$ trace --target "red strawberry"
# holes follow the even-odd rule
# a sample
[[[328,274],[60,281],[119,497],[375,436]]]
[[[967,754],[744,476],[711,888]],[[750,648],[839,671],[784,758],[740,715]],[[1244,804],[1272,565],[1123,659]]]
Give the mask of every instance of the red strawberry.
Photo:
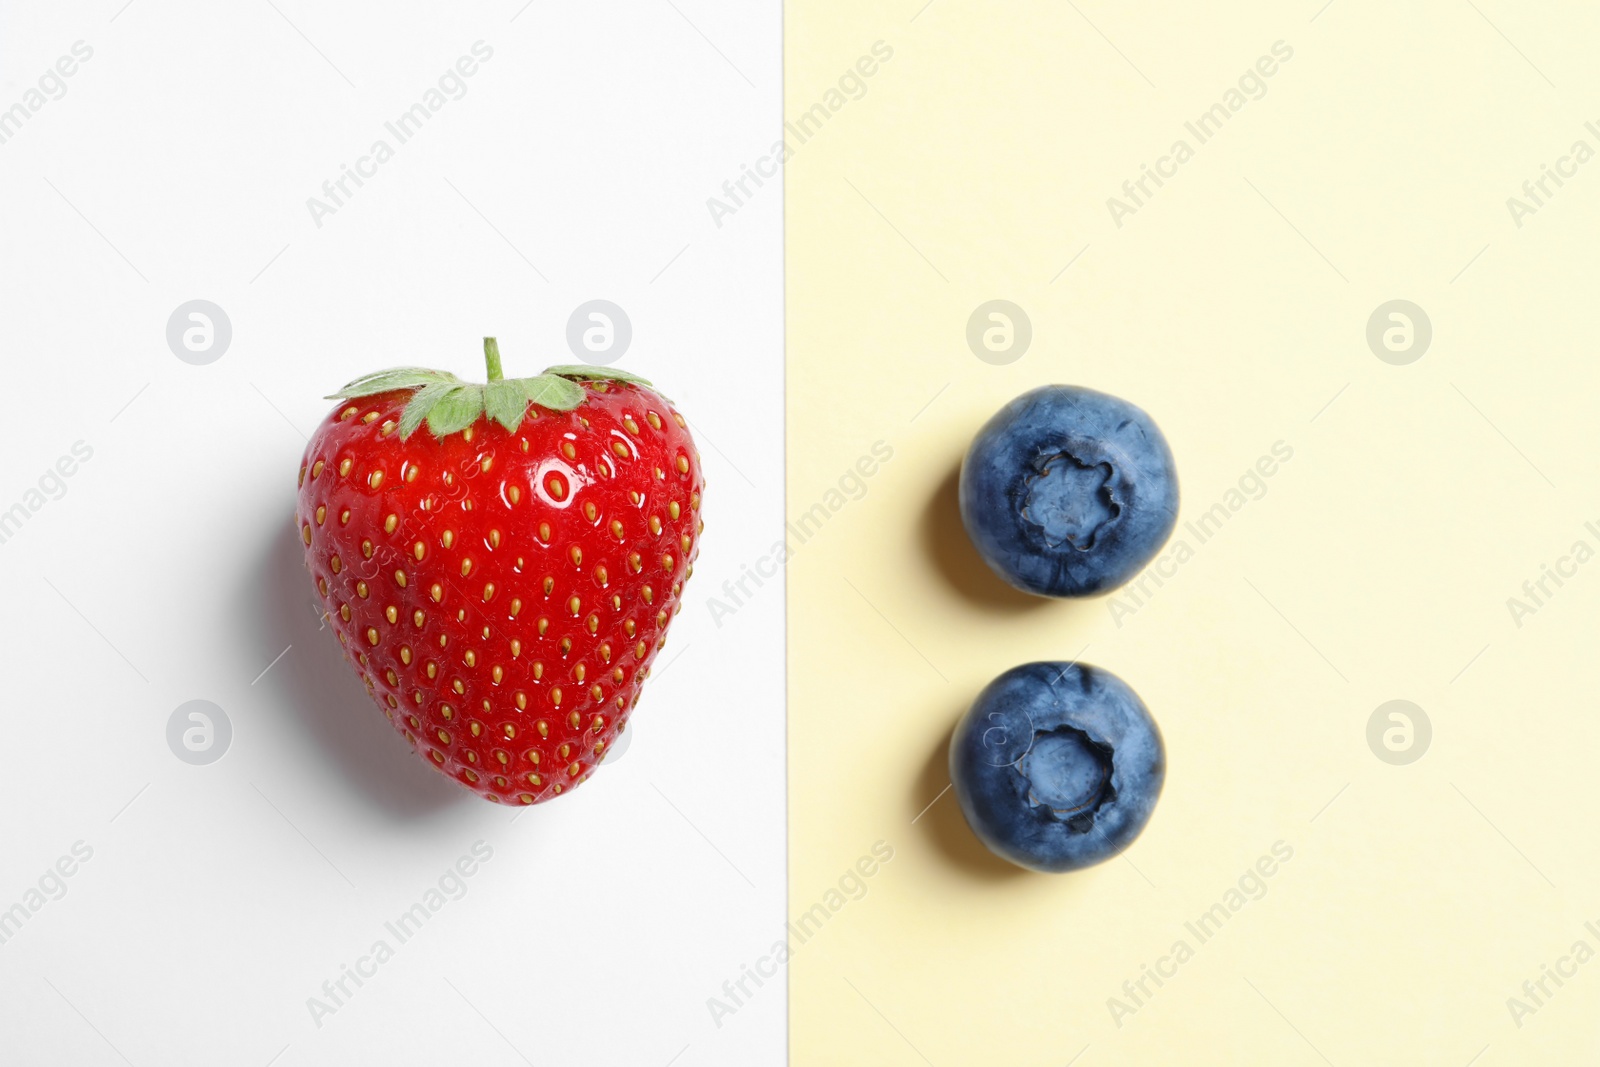
[[[697,550],[703,477],[685,420],[636,375],[594,367],[555,367],[532,379],[502,381],[496,342],[485,339],[489,385],[469,384],[442,372],[406,367],[357,379],[334,396],[341,402],[312,437],[301,465],[297,515],[310,571],[339,641],[381,710],[427,761],[490,800],[532,805],[584,782],[626,722],[680,599]]]

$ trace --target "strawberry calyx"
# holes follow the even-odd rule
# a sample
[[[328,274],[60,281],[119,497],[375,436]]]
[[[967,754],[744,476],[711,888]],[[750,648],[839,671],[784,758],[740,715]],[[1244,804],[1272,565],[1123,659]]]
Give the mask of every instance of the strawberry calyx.
[[[352,399],[401,390],[415,390],[403,411],[397,431],[403,441],[424,424],[439,440],[473,425],[482,415],[495,420],[509,432],[515,432],[523,421],[529,402],[554,411],[573,411],[586,397],[580,381],[616,381],[650,386],[646,379],[625,371],[585,365],[554,366],[531,378],[504,379],[496,338],[485,337],[484,349],[488,381],[484,384],[464,381],[450,372],[418,367],[390,368],[357,378],[326,399]]]

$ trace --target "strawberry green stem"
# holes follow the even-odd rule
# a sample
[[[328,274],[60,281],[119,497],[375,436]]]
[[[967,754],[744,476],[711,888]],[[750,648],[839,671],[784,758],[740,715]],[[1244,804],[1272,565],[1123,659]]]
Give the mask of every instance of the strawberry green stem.
[[[530,404],[551,411],[571,411],[583,404],[586,394],[582,383],[600,382],[631,383],[648,388],[649,381],[629,372],[586,365],[555,365],[536,377],[505,380],[496,338],[483,338],[488,385],[465,382],[450,373],[418,367],[400,367],[365,375],[347,384],[329,399],[351,399],[404,390],[412,391],[399,423],[399,439],[406,440],[424,423],[439,440],[467,428],[483,416],[496,421],[509,432],[516,432]]]

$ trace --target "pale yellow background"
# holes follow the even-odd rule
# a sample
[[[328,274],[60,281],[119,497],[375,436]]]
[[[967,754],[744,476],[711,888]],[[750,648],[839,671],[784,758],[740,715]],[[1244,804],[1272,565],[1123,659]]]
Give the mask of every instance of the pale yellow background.
[[[881,838],[895,855],[791,960],[791,1045],[795,1065],[1580,1064],[1600,1062],[1600,961],[1590,961],[1518,1028],[1505,1002],[1561,957],[1600,913],[1600,706],[1595,679],[1600,561],[1590,562],[1519,628],[1506,601],[1600,522],[1595,300],[1600,160],[1589,163],[1519,230],[1504,202],[1577,140],[1600,114],[1600,15],[1577,3],[1528,7],[1490,0],[1395,5],[1353,0],[1191,6],[1153,3],[790,0],[787,17],[787,117],[795,119],[880,39],[895,53],[788,163],[789,514],[807,512],[880,439],[894,455],[790,560],[790,912],[799,916]],[[1127,397],[1153,413],[1171,441],[1192,521],[1281,439],[1294,458],[1139,611],[1116,626],[1105,601],[1031,603],[1004,591],[966,548],[952,494],[954,469],[973,432],[1006,399],[1044,382],[1076,382]],[[1171,770],[1154,820],[1126,857],[1074,876],[1024,874],[986,857],[945,789],[948,731],[985,681],[1017,662],[1078,655],[1116,672],[1141,692],[1164,730]],[[1119,230],[1105,204],[1280,39],[1295,52],[1253,100]],[[1106,1001],[1168,949],[1277,840],[1294,856],[1139,1012],[1115,1024]],[[1432,349],[1409,367],[1380,363],[1363,336],[1370,312],[1394,297],[1418,302],[1434,323]],[[964,342],[968,315],[991,298],[1015,300],[1032,319],[1033,347],[1008,367],[980,363]],[[1433,722],[1432,747],[1409,767],[1383,764],[1366,745],[1368,716],[1395,697],[1417,702]]]

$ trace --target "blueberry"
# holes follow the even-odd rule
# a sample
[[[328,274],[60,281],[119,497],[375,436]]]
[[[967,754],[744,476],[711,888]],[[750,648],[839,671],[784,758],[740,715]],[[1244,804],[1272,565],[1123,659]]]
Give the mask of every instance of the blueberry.
[[[1020,866],[1054,873],[1094,865],[1120,852],[1136,838],[1151,816],[1165,777],[1164,747],[1157,725],[1136,693],[1118,677],[1102,669],[1073,663],[1037,662],[1015,667],[991,681],[957,725],[950,745],[950,774],[954,792],[970,827],[992,852]]]
[[[1129,580],[1156,555],[1174,528],[1180,499],[1172,454],[1160,430],[1143,410],[1119,398],[1076,386],[1050,385],[1029,391],[1007,404],[978,432],[962,463],[958,498],[963,523],[980,556],[1002,579],[1025,592],[1048,596],[1084,596],[1112,589]]]

